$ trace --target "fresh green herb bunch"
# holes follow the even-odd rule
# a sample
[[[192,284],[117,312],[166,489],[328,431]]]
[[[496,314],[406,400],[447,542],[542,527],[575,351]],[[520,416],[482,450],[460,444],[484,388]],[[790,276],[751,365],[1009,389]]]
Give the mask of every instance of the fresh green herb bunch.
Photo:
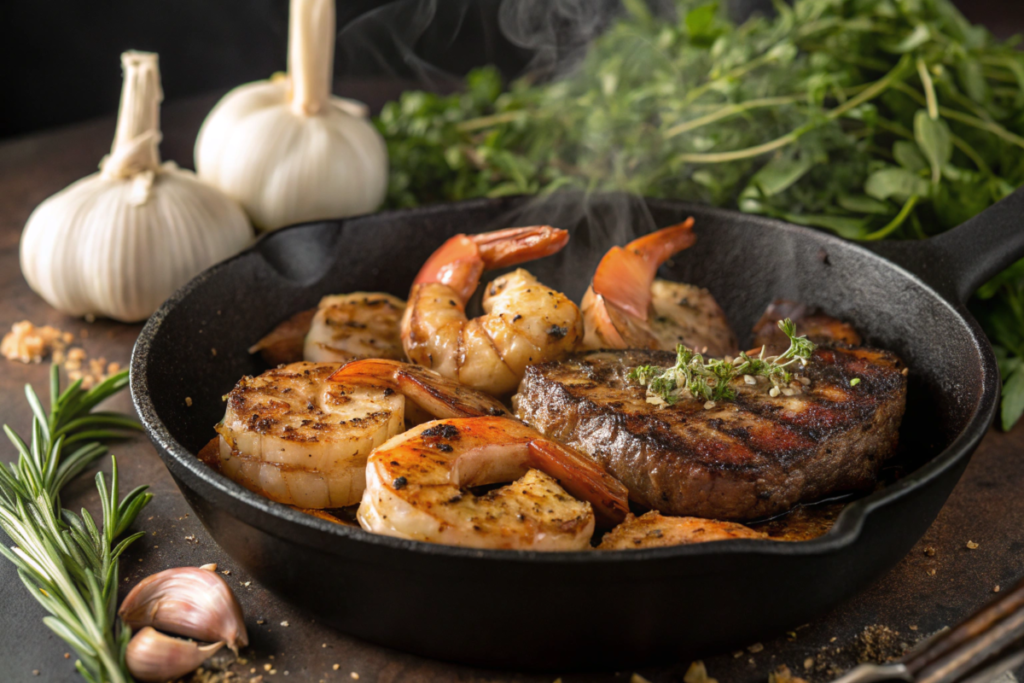
[[[542,84],[523,78],[504,89],[494,69],[471,72],[463,93],[445,97],[413,91],[386,107],[376,122],[388,145],[392,168],[388,204],[399,208],[435,201],[524,193],[548,193],[564,187],[593,191],[612,190],[724,205],[833,231],[850,239],[925,238],[959,224],[1024,184],[1024,53],[966,21],[949,0],[794,0],[792,7],[779,0],[775,18],[754,18],[739,26],[729,21],[717,3],[706,0],[678,0],[675,20],[653,17],[644,0],[623,0],[625,12],[591,47],[583,62],[567,77]],[[1024,411],[1024,334],[1014,293],[1024,277],[1019,269],[992,291],[987,327],[1005,358],[1003,424],[1009,427]]]
[[[78,381],[61,394],[57,365],[51,369],[51,398],[49,415],[30,386],[26,386],[26,395],[33,412],[31,446],[5,425],[4,430],[19,453],[18,461],[0,468],[0,526],[14,544],[12,550],[0,545],[0,553],[14,563],[25,586],[50,614],[43,621],[78,653],[77,670],[89,683],[125,683],[132,680],[125,664],[125,653],[131,633],[116,617],[118,559],[127,547],[144,534],[140,532],[120,539],[152,497],[141,486],[119,500],[117,462],[113,462],[109,490],[102,472],[95,476],[103,515],[101,528],[84,508],[79,515],[60,507],[60,492],[65,485],[108,451],[99,443],[139,428],[138,422],[118,413],[92,411],[99,403],[128,386],[128,371],[118,373],[86,392]]]
[[[782,355],[765,357],[763,346],[758,356],[752,357],[743,351],[734,359],[707,359],[682,345],[677,346],[677,357],[675,365],[669,368],[650,366],[639,366],[630,371],[628,378],[648,388],[648,395],[671,405],[684,398],[692,398],[704,401],[730,401],[736,399],[736,391],[730,384],[738,378],[747,375],[754,377],[763,376],[775,387],[786,386],[794,379],[788,368],[795,363],[805,364],[817,347],[804,336],[796,336],[795,324],[788,318],[778,323],[780,328],[790,340],[790,346]]]

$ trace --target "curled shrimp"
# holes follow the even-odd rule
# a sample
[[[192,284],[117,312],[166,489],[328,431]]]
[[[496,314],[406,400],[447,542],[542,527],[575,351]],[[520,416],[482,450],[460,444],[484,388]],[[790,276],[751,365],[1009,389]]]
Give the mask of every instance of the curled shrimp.
[[[369,531],[403,538],[469,547],[544,550],[576,550],[588,548],[597,521],[609,526],[622,521],[627,513],[627,492],[624,486],[605,472],[596,462],[516,421],[498,416],[431,421],[397,436],[373,451],[367,463],[366,488],[357,515],[360,525]],[[512,484],[478,495],[468,489],[472,487],[508,482]]]
[[[448,240],[427,260],[412,286],[401,329],[403,345],[409,359],[469,386],[499,396],[509,394],[518,386],[527,365],[555,360],[576,349],[583,336],[583,319],[576,305],[564,295],[541,284],[527,271],[519,269],[496,279],[486,287],[482,303],[484,316],[467,319],[464,307],[478,285],[483,270],[513,265],[556,253],[568,242],[568,232],[548,226],[535,226],[510,229],[470,236],[458,235]]]
[[[696,239],[692,232],[693,218],[683,223],[662,229],[634,240],[624,247],[614,247],[602,258],[581,304],[585,327],[584,347],[592,349],[607,348],[636,348],[674,350],[679,343],[717,357],[737,353],[737,342],[723,311],[708,291],[692,285],[655,279],[659,267],[673,255],[693,244]]]
[[[407,419],[413,422],[440,417],[507,414],[503,406],[490,396],[465,388],[424,368],[392,360],[370,359],[345,364],[300,362],[270,370],[256,377],[244,377],[228,395],[225,417],[216,428],[220,438],[214,465],[232,480],[275,501],[303,508],[334,508],[359,503],[365,484],[365,462],[372,449],[405,429]]]

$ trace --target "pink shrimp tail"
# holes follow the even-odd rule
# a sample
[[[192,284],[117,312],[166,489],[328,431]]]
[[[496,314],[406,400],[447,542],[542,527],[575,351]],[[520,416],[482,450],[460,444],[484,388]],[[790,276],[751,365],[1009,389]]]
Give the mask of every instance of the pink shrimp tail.
[[[638,320],[646,320],[651,300],[651,287],[659,267],[673,255],[691,246],[697,240],[691,231],[695,220],[691,217],[682,223],[656,231],[630,242],[625,248],[614,247],[603,257],[596,270],[592,285],[593,291]]]
[[[474,235],[457,235],[449,239],[429,257],[419,272],[413,284],[436,283],[447,285],[457,292],[463,304],[467,301],[478,286],[480,277],[484,270],[510,266],[537,259],[556,253],[566,245],[569,239],[568,231],[548,226],[529,226],[531,227],[512,228]]]
[[[546,473],[558,480],[561,486],[573,496],[591,503],[597,521],[600,525],[610,528],[623,521],[628,511],[628,492],[624,485],[607,473],[600,465],[574,450],[552,441],[536,439],[529,442],[529,465]]]

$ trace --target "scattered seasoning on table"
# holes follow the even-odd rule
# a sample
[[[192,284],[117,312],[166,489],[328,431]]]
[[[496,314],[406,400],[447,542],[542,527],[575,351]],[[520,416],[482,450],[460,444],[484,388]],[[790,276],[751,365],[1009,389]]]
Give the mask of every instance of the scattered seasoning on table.
[[[760,652],[764,650],[763,644],[759,642],[752,645],[747,648],[750,653],[755,654]]]
[[[934,557],[936,553],[936,549],[932,546],[928,546],[924,548],[924,554],[930,557]]]
[[[288,621],[287,620],[280,622],[280,624],[283,627],[287,627],[290,625]]]
[[[709,677],[704,663],[700,659],[691,663],[684,677],[684,683],[718,683],[716,679]]]
[[[794,676],[786,665],[780,665],[775,672],[769,673],[768,679],[770,683],[807,683],[804,679]]]
[[[1001,588],[1000,585],[996,585],[993,589],[993,592],[996,593],[1000,592]]]
[[[187,397],[186,396],[185,401],[186,406],[191,407],[193,403],[191,397]]]
[[[971,550],[977,549],[979,546],[979,544],[974,542],[970,540],[968,540],[966,544],[966,547]]]

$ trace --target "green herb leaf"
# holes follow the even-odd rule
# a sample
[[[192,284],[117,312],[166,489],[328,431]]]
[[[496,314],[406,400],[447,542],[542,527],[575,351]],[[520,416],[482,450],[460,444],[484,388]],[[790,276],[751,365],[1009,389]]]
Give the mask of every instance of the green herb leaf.
[[[916,174],[919,172],[929,168],[929,162],[921,153],[920,148],[913,142],[905,140],[897,140],[893,146],[893,155],[897,162],[904,168]]]
[[[1008,430],[1019,421],[1024,412],[1024,366],[1019,358],[1015,358],[1016,364],[1011,366],[1012,370],[1003,376],[1003,381],[1001,411],[1001,422],[1003,430]]]
[[[878,200],[895,199],[903,202],[911,196],[928,196],[930,188],[926,180],[904,168],[889,167],[877,171],[867,178],[864,188],[866,194]]]
[[[789,188],[806,174],[814,165],[813,161],[807,154],[798,158],[778,157],[774,158],[764,166],[752,177],[750,185],[745,193],[755,187],[760,191],[761,196],[772,197]]]
[[[943,167],[951,160],[953,148],[951,134],[945,121],[941,119],[932,119],[925,110],[921,110],[915,115],[914,124],[915,140],[932,167],[932,182],[937,184],[941,180]]]

